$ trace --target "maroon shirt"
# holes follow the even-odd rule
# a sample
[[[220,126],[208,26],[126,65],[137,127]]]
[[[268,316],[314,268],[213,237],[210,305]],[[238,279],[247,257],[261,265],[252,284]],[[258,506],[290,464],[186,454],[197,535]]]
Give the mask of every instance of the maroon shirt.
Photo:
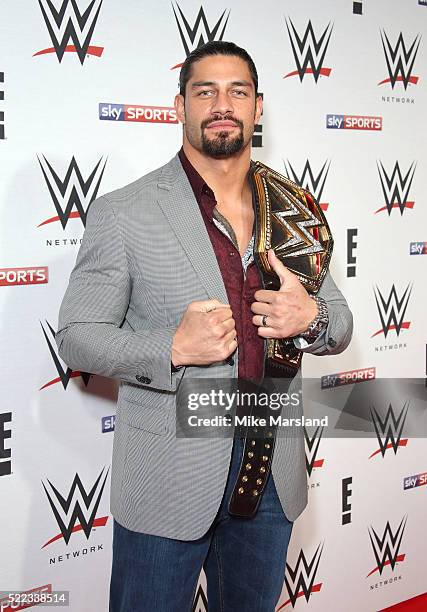
[[[262,288],[261,278],[255,262],[251,262],[247,268],[245,276],[240,254],[233,241],[217,228],[213,220],[214,209],[217,203],[213,192],[189,161],[182,148],[178,154],[184,170],[188,178],[201,211],[219,266],[235,322],[239,354],[238,377],[249,380],[260,380],[263,374],[264,354],[264,339],[258,336],[257,328],[252,321],[253,314],[250,307],[255,300],[254,294],[257,290]]]

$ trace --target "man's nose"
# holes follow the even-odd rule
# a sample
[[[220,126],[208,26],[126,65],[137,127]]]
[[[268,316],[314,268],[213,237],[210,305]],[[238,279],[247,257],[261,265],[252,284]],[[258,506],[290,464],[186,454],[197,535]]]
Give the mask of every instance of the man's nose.
[[[214,100],[211,111],[217,113],[224,114],[233,112],[233,107],[231,99],[227,92],[223,92],[219,91],[215,97]]]

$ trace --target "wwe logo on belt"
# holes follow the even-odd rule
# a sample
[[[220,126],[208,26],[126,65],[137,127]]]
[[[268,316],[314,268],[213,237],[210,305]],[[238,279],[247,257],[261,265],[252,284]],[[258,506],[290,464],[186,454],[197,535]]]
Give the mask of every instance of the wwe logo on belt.
[[[328,174],[330,165],[330,161],[326,160],[319,172],[315,175],[311,167],[309,160],[307,159],[302,172],[299,176],[289,161],[284,163],[286,172],[288,178],[296,183],[301,187],[308,190],[314,197],[319,206],[325,211],[328,209],[329,203],[321,203],[321,199]]]
[[[416,58],[420,42],[421,36],[417,35],[410,47],[407,49],[402,33],[400,33],[394,48],[384,30],[381,33],[382,43],[386,60],[389,77],[379,82],[378,85],[390,83],[393,90],[397,82],[402,82],[405,90],[408,88],[409,83],[417,85],[419,77],[412,75],[412,72]]]
[[[383,421],[374,407],[371,408],[371,416],[375,429],[380,448],[370,455],[369,460],[380,452],[383,458],[387,449],[393,449],[396,455],[399,447],[406,447],[408,439],[401,439],[402,434],[409,407],[409,403],[406,401],[397,419],[390,404]]]
[[[38,160],[57,213],[58,215],[47,219],[38,225],[39,227],[59,220],[64,230],[70,218],[80,218],[85,227],[86,222],[86,216],[90,205],[97,195],[106,165],[107,160],[100,159],[85,182],[76,161],[73,155],[63,181],[58,175],[44,156],[38,159]]]
[[[393,208],[398,208],[402,216],[405,208],[413,209],[415,201],[408,201],[409,196],[409,192],[411,188],[416,166],[416,162],[412,162],[404,177],[398,162],[397,160],[391,174],[387,173],[381,161],[377,165],[383,193],[384,197],[385,205],[375,211],[375,214],[387,210],[389,217]]]
[[[50,339],[46,330],[40,322],[44,336],[48,345],[49,350],[53,360],[59,376],[51,380],[42,386],[39,390],[42,390],[61,381],[62,384],[65,391],[71,378],[81,377],[85,385],[87,387],[91,374],[83,372],[71,370],[69,367],[63,368],[54,346],[56,346],[54,340],[55,336],[55,332],[51,325],[46,321],[47,328],[50,333],[52,340]]]
[[[81,12],[77,4],[77,0],[63,0],[59,9],[55,8],[53,0],[39,0],[40,8],[52,41],[53,47],[47,48],[37,52],[32,57],[52,53],[56,53],[59,62],[61,63],[65,52],[72,52],[77,53],[82,66],[88,54],[99,57],[103,54],[104,47],[90,45],[103,0],[91,0],[85,10]]]
[[[285,584],[290,598],[277,608],[276,612],[278,612],[290,603],[294,609],[298,597],[304,596],[308,603],[312,593],[321,591],[322,583],[314,584],[322,552],[323,546],[320,543],[310,562],[308,562],[302,549],[301,549],[294,569],[286,562]]]
[[[230,11],[224,10],[212,30],[208,23],[203,7],[201,6],[193,26],[191,27],[179,5],[176,2],[176,7],[172,4],[173,10],[184,49],[187,56],[194,50],[208,42],[215,41],[222,41],[229,18]],[[182,63],[172,66],[172,69],[180,68]]]
[[[95,518],[105,486],[109,471],[109,467],[104,473],[105,468],[103,468],[91,489],[87,492],[77,472],[75,475],[71,487],[67,495],[63,496],[53,484],[47,479],[47,486],[42,482],[43,487],[48,498],[53,513],[60,529],[60,533],[49,540],[41,547],[44,548],[53,542],[63,538],[67,545],[72,534],[82,530],[88,540],[94,527],[98,527],[105,526],[108,520],[108,516]]]
[[[316,429],[312,437],[310,437],[307,431],[306,427],[304,427],[304,435],[308,452],[306,452],[306,467],[309,478],[310,477],[314,468],[319,468],[323,467],[324,459],[317,459],[317,455],[324,428],[319,426]]]
[[[413,285],[409,284],[399,299],[394,283],[386,300],[377,286],[374,290],[375,298],[381,322],[382,328],[370,336],[373,337],[383,333],[386,339],[389,332],[394,330],[398,337],[402,329],[409,329],[410,325],[410,321],[404,321],[404,319]]]
[[[297,70],[288,73],[283,78],[299,75],[301,83],[305,75],[312,74],[316,84],[320,76],[330,77],[331,68],[322,67],[329,43],[333,27],[331,23],[328,24],[319,39],[316,36],[310,19],[302,37],[300,37],[292,21],[288,18],[286,25],[290,40]]]
[[[272,218],[282,229],[283,235],[286,237],[284,241],[277,245],[276,250],[277,256],[283,251],[292,252],[292,257],[296,257],[307,252],[307,248],[311,249],[312,254],[318,253],[324,250],[320,242],[306,228],[314,228],[320,225],[320,223],[316,216],[310,211],[308,207],[298,208],[290,199],[286,201],[287,210],[272,211]]]
[[[404,517],[394,534],[388,520],[382,536],[380,538],[371,525],[369,531],[369,535],[377,565],[367,576],[368,577],[379,570],[380,576],[385,568],[388,564],[393,572],[397,562],[403,562],[405,558],[405,554],[399,554],[400,547],[404,531],[406,525],[407,517]]]

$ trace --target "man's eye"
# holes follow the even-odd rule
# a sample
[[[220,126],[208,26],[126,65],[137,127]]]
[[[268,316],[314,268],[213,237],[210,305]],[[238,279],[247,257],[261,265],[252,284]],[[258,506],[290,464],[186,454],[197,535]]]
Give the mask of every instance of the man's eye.
[[[247,96],[247,93],[243,90],[233,90],[233,93],[241,97],[243,97]]]
[[[198,95],[203,97],[207,97],[213,93],[212,90],[204,90],[200,92],[199,93]]]

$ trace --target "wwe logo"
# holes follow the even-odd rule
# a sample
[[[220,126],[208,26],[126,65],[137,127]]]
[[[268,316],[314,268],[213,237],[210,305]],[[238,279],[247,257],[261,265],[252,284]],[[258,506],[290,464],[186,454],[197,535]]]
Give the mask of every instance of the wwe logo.
[[[309,478],[310,477],[314,468],[319,468],[323,467],[324,459],[316,459],[317,455],[324,428],[316,427],[316,429],[312,437],[310,437],[307,431],[306,427],[304,427],[304,435],[308,452],[306,452],[306,467]]]
[[[191,27],[179,5],[176,2],[176,7],[172,4],[173,10],[184,49],[187,56],[194,50],[206,43],[214,40],[219,41],[223,40],[224,33],[229,19],[230,11],[224,10],[213,29],[211,30],[206,17],[203,7],[201,6],[194,23],[194,27]],[[174,69],[182,66],[182,63],[171,68]]]
[[[276,222],[284,229],[284,236],[291,236],[277,246],[277,253],[279,254],[286,249],[288,257],[296,257],[309,251],[314,254],[323,251],[323,248],[318,240],[307,229],[319,226],[319,221],[306,206],[300,206],[295,202],[290,200],[286,202],[286,209],[282,210],[272,211],[272,218]]]
[[[92,172],[85,182],[73,155],[65,176],[62,181],[44,156],[41,158],[37,157],[56,210],[57,216],[52,217],[39,224],[39,227],[59,220],[64,230],[70,218],[80,218],[85,227],[87,213],[90,205],[97,195],[98,191],[106,165],[107,159],[103,162],[103,157],[99,160]]]
[[[72,52],[77,53],[82,66],[87,55],[101,56],[104,48],[90,45],[103,0],[91,0],[85,11],[81,12],[77,4],[77,0],[63,0],[59,9],[55,8],[52,0],[39,0],[39,4],[54,47],[36,52],[33,56],[41,55],[55,52],[60,63],[65,52]]]
[[[322,167],[316,176],[312,170],[309,160],[307,159],[302,172],[299,176],[288,160],[287,164],[284,162],[286,173],[288,178],[296,183],[301,187],[309,191],[313,196],[316,202],[318,203],[322,210],[326,211],[329,205],[328,203],[321,203],[321,199],[328,174],[330,165],[330,161],[326,160]]]
[[[398,208],[402,216],[405,208],[414,208],[414,201],[408,201],[409,193],[411,188],[416,166],[415,161],[411,164],[404,177],[402,173],[397,160],[390,176],[386,171],[381,161],[377,165],[383,193],[386,205],[378,209],[375,214],[386,210],[390,216],[393,208]]]
[[[71,378],[81,377],[85,385],[87,387],[91,374],[78,371],[74,371],[67,367],[64,369],[54,347],[55,343],[54,340],[55,336],[55,332],[51,325],[46,321],[47,328],[51,335],[51,339],[46,330],[40,322],[45,339],[48,345],[49,350],[59,376],[44,384],[40,389],[40,391],[54,384],[61,382],[65,391]]]
[[[382,574],[385,566],[389,565],[393,571],[397,562],[403,562],[405,558],[405,554],[399,554],[399,550],[401,543],[404,531],[406,525],[407,517],[404,517],[401,522],[395,533],[394,534],[388,521],[387,522],[383,534],[380,538],[371,525],[369,531],[369,535],[377,565],[367,576],[368,577],[377,571]]]
[[[406,446],[408,441],[407,439],[401,439],[402,434],[410,403],[406,401],[397,419],[390,404],[383,421],[374,407],[371,408],[371,416],[375,429],[380,448],[370,455],[369,459],[380,453],[384,457],[387,449],[393,449],[396,455],[399,447]]]
[[[394,330],[398,337],[402,329],[409,329],[410,325],[410,321],[404,321],[404,319],[412,289],[412,285],[409,283],[401,298],[399,298],[394,283],[386,300],[377,286],[374,290],[375,298],[382,327],[370,337],[374,337],[383,332],[385,339],[390,331]]]
[[[294,570],[287,562],[286,565],[285,584],[290,598],[281,605],[277,610],[277,612],[290,603],[294,609],[298,597],[304,596],[307,602],[308,602],[312,593],[321,591],[322,583],[314,584],[323,548],[320,543],[310,562],[308,562],[301,548]]]
[[[109,516],[96,518],[96,515],[105,486],[109,471],[109,467],[104,473],[105,468],[103,468],[90,491],[87,492],[78,474],[75,474],[72,484],[67,496],[63,496],[53,484],[47,479],[47,486],[42,482],[43,487],[48,498],[53,513],[60,529],[60,533],[56,536],[44,544],[42,548],[59,539],[63,538],[67,545],[72,534],[78,531],[83,531],[87,539],[89,539],[92,529],[99,526],[105,526]]]
[[[316,36],[310,19],[302,37],[300,37],[292,21],[288,18],[286,25],[290,40],[297,69],[287,74],[283,78],[299,75],[301,83],[306,74],[312,74],[315,81],[317,84],[320,75],[329,77],[332,69],[323,67],[324,60],[330,39],[333,27],[331,23],[328,24],[318,40]]]
[[[419,77],[411,75],[419,47],[421,36],[417,35],[409,49],[407,49],[402,33],[400,33],[396,44],[393,48],[384,30],[381,33],[382,42],[388,70],[389,76],[377,84],[380,85],[387,83],[391,83],[392,90],[397,82],[402,82],[405,90],[407,89],[409,83],[416,85]]]

